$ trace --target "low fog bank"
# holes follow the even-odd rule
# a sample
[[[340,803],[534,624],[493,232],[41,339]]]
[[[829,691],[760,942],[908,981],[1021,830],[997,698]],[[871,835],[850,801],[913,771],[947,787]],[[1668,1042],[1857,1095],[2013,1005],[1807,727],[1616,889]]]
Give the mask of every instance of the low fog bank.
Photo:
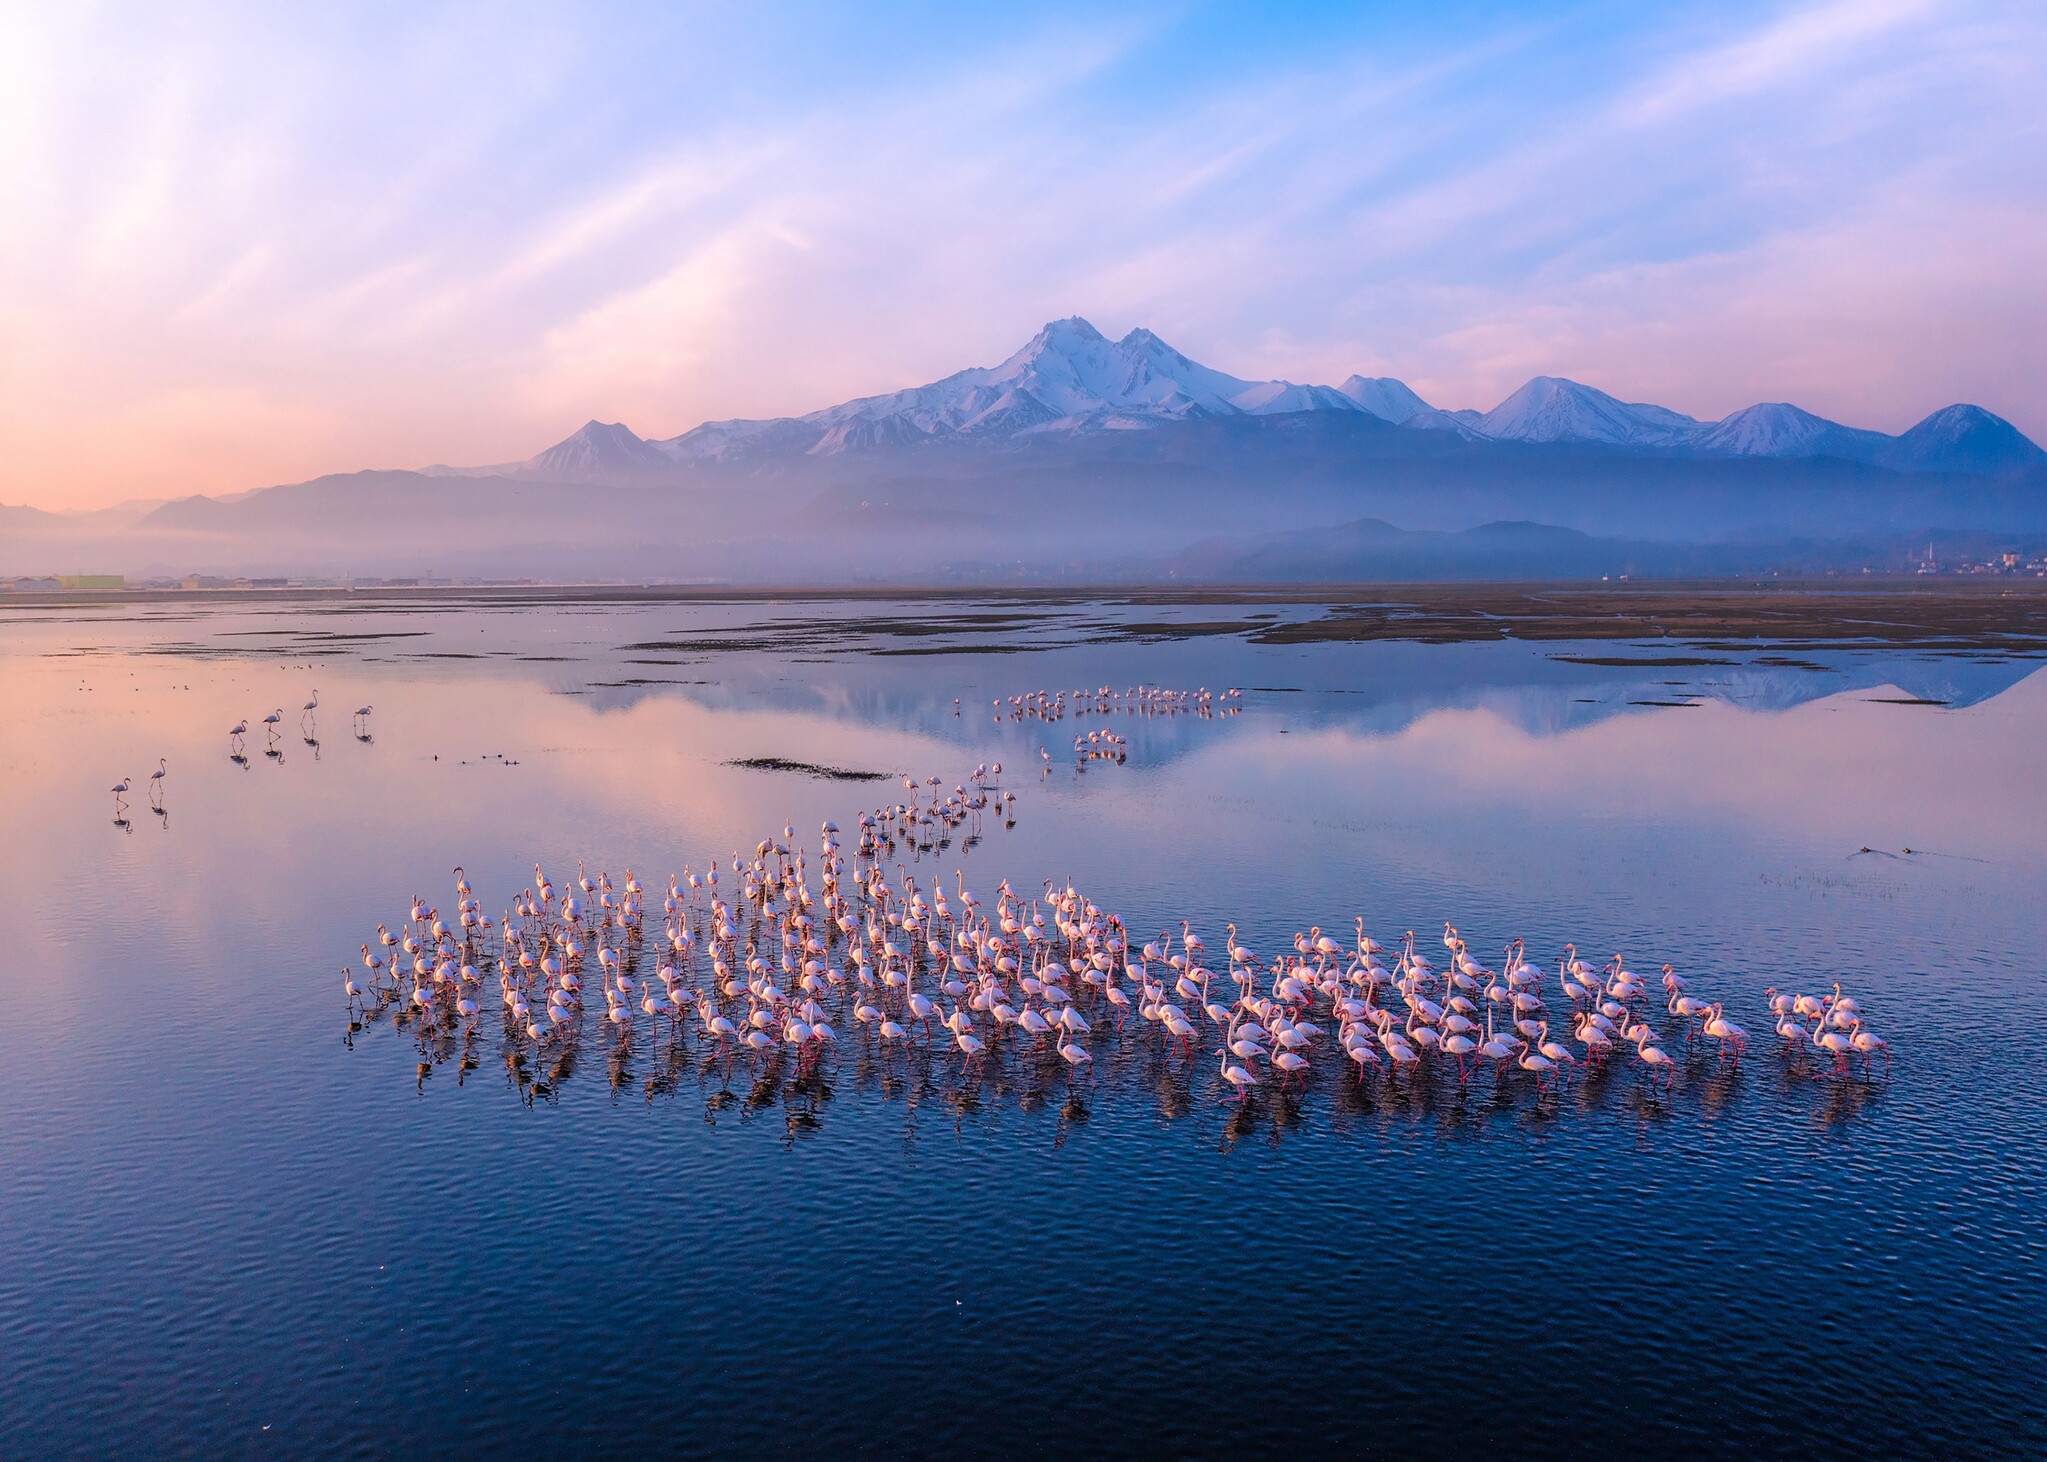
[[[1348,420],[1281,417],[1250,424],[1212,422],[1013,450],[923,449],[613,475],[578,481],[386,471],[343,474],[243,494],[71,517],[0,507],[0,575],[478,577],[570,581],[645,579],[747,583],[1292,581],[1734,575],[1772,572],[1909,571],[1923,562],[2036,557],[2047,545],[2047,472],[1909,473],[1834,458],[1693,460],[1571,446],[1463,442],[1444,433],[1373,430]]]

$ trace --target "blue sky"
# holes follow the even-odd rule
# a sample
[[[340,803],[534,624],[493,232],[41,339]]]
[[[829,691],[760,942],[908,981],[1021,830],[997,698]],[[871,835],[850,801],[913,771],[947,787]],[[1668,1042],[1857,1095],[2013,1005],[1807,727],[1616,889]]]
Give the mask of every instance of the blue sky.
[[[1144,323],[1193,356],[1237,374],[1333,382],[1354,371],[1401,376],[1438,405],[1489,407],[1533,373],[1561,374],[1705,416],[1777,398],[1891,431],[1954,399],[1976,400],[2046,437],[2047,6],[1871,0],[1859,4],[1013,7],[672,5],[54,6],[0,4],[0,431],[0,500],[73,507],[176,492],[233,490],[337,469],[522,457],[595,416],[665,436],[712,417],[796,412],[1000,359],[1046,319],[1081,312],[1113,334]]]

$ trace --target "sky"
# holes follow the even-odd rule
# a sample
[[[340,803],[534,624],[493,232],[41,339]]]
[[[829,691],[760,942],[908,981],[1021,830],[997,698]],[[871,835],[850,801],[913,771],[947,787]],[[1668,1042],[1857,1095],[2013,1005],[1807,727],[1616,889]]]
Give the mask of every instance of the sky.
[[[1002,360],[1047,320],[1081,313],[1112,336],[1144,324],[1192,357],[1240,376],[1335,383],[1353,372],[1399,376],[1437,406],[1489,408],[1533,374],[1560,375],[1709,419],[1759,400],[1788,400],[1853,425],[1897,431],[1952,400],[1976,401],[2047,441],[2047,8],[2032,0],[1686,4],[1160,5],[358,4],[353,5],[0,3],[0,501],[66,510],[298,480],[328,471],[524,459],[594,417],[665,437],[712,418],[793,414]]]

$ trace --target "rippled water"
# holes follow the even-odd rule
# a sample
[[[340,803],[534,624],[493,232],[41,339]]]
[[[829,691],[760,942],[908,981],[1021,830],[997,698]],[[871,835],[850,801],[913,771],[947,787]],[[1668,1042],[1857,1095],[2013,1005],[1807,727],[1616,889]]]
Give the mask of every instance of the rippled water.
[[[1211,626],[1242,609],[872,603],[24,612],[0,626],[0,872],[10,905],[0,1040],[0,1453],[880,1452],[1695,1451],[1739,1455],[2039,1455],[2047,1441],[2042,1125],[2041,855],[2047,850],[2047,679],[2022,662],[1845,651],[1676,668],[1630,645],[1264,645]],[[537,1102],[492,1027],[466,1070],[383,1019],[352,1033],[338,971],[417,892],[448,902],[456,862],[495,911],[544,865],[666,874],[900,796],[900,788],[729,766],[757,757],[947,778],[999,757],[1017,812],[902,862],[926,885],[958,868],[977,892],[1071,880],[1142,933],[1187,919],[1218,949],[1226,919],[1268,953],[1311,924],[1390,936],[1454,919],[1484,956],[1518,935],[1548,964],[1563,942],[1677,967],[1756,1037],[1737,1075],[1691,1057],[1665,1100],[1625,1069],[1544,1100],[1523,1084],[1359,1089],[1332,1068],[1297,1098],[1225,1108],[1213,1064],[1104,1053],[1094,1089],[1013,1059],[981,1081],[876,1061],[850,1028],[821,1082],[767,1079],[585,1036],[574,1068]],[[1761,988],[1827,989],[1839,978],[1894,1048],[1889,1079],[1817,1080],[1772,1052]],[[990,700],[1026,689],[1136,683],[1246,687],[1241,715],[997,722]],[[228,761],[226,727],[286,707],[281,757]],[[138,795],[122,829],[105,788],[169,758],[162,818]],[[1071,735],[1102,723],[1129,739],[1128,761],[1075,771]],[[297,706],[319,687],[318,748],[297,734]],[[373,740],[351,737],[348,711],[370,702]]]

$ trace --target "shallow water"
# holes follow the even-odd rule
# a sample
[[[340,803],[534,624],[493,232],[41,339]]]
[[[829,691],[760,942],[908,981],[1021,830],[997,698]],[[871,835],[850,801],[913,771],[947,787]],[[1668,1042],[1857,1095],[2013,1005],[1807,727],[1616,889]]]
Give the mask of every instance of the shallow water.
[[[2039,1455],[2047,1442],[2042,1113],[2041,855],[2047,852],[2047,677],[2005,657],[1800,648],[1795,666],[1759,643],[1717,665],[1583,664],[1685,658],[1653,644],[1254,644],[1234,607],[807,604],[14,611],[0,627],[0,873],[11,910],[0,1038],[0,1453],[880,1452],[1687,1449],[1725,1455]],[[518,1044],[487,1018],[468,1069],[383,1018],[352,1032],[338,973],[415,892],[449,903],[458,862],[493,913],[546,868],[634,869],[649,888],[793,823],[804,843],[901,789],[728,765],[749,757],[946,778],[1000,758],[1016,809],[902,861],[925,885],[1072,882],[1143,937],[1186,919],[1219,951],[1226,920],[1267,955],[1311,925],[1392,937],[1454,919],[1487,963],[1516,935],[1550,968],[1564,940],[1650,971],[1667,960],[1753,1034],[1737,1074],[1692,1054],[1663,1098],[1625,1066],[1548,1098],[1521,1082],[1356,1087],[1327,1055],[1304,1094],[1226,1108],[1212,1058],[1179,1063],[1135,1037],[1098,1047],[1094,1086],[1015,1057],[970,1081],[952,1063],[881,1062],[849,1023],[820,1082],[584,1037],[567,1076],[507,1065]],[[1893,1046],[1891,1074],[1820,1079],[1772,1050],[1762,987],[1824,991],[1838,978]],[[1027,689],[1140,683],[1246,688],[1238,715],[997,721],[990,700]],[[226,727],[285,706],[281,757],[228,761]],[[105,787],[170,761],[160,818],[139,791],[119,828]],[[1071,735],[1103,725],[1128,738],[1128,760],[1076,770]],[[297,706],[319,687],[318,748],[299,735]],[[373,739],[353,738],[348,711],[369,702]]]

